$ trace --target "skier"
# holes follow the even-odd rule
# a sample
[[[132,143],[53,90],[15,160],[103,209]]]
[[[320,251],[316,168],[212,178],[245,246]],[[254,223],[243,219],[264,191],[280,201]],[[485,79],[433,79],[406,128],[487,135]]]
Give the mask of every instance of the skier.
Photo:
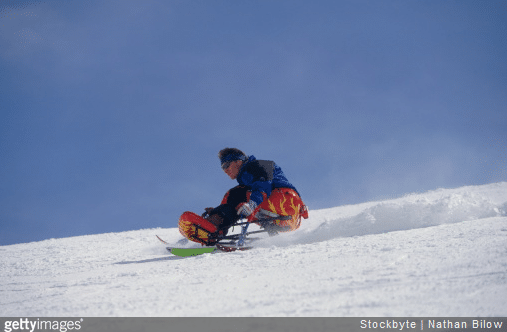
[[[180,217],[179,228],[182,235],[193,241],[208,245],[214,244],[218,235],[226,235],[230,227],[242,218],[248,218],[254,221],[261,215],[273,218],[277,216],[292,216],[288,219],[276,220],[269,224],[268,232],[272,235],[282,231],[291,231],[299,228],[301,217],[308,218],[308,211],[297,190],[287,179],[282,170],[275,162],[267,160],[258,160],[253,156],[248,156],[242,151],[236,148],[224,148],[218,154],[222,169],[231,179],[237,180],[238,185],[228,191],[219,206],[206,208],[202,216],[198,216],[191,212],[186,212]]]

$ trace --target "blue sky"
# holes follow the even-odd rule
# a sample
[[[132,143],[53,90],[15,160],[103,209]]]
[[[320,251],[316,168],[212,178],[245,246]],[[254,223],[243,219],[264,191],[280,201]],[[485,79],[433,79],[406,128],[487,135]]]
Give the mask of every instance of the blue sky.
[[[385,198],[440,188],[507,181],[507,6],[505,1],[351,1],[128,1],[5,1],[0,3],[0,245],[71,236],[159,227],[176,227],[178,216],[186,210],[201,212],[204,207],[218,205],[224,193],[235,184],[220,169],[217,154],[223,147],[236,147],[261,159],[276,160],[312,210]]]

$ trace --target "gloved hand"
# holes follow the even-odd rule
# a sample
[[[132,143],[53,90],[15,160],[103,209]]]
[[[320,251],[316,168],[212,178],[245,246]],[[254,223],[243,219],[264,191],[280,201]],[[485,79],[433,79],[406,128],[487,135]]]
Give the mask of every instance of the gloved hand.
[[[256,208],[257,207],[257,203],[254,201],[250,200],[249,202],[239,204],[237,210],[237,214],[245,218],[251,215]]]
[[[206,209],[205,207],[205,212],[201,215],[203,218],[207,218],[209,215],[214,209],[213,207],[207,207]]]

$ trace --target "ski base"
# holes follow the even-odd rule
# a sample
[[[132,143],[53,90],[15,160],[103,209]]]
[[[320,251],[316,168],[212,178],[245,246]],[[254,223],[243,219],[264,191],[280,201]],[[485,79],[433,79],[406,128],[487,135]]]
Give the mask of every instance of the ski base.
[[[168,247],[166,248],[171,254],[182,257],[187,257],[201,255],[206,253],[210,253],[214,252],[217,248],[213,247],[192,248],[180,248]]]
[[[239,250],[242,251],[254,248],[250,246],[241,246],[239,247],[234,245],[216,244],[215,246],[207,247],[190,248],[166,247],[166,248],[171,254],[182,257],[187,257],[200,255],[208,253],[221,252],[231,252]],[[157,234],[156,236],[164,245],[169,245],[169,243],[161,238]],[[229,244],[234,244],[233,242]]]
[[[190,248],[185,248],[167,247],[166,249],[172,254],[181,257],[185,257],[196,256],[208,253],[223,252],[232,252],[237,250],[242,251],[252,249],[252,247],[232,247],[218,244],[214,247]]]
[[[234,246],[228,246],[221,244],[217,244],[216,247],[219,250],[225,252],[242,251],[253,249],[253,247],[249,246],[244,246],[240,247]]]

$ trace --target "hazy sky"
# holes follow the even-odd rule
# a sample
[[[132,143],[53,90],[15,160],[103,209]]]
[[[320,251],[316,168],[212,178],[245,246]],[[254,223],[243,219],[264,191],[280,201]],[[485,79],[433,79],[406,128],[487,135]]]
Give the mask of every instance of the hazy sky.
[[[187,210],[200,213],[204,207],[218,205],[225,192],[236,184],[221,171],[217,154],[223,147],[236,147],[261,159],[276,160],[312,210],[356,203],[434,189],[507,181],[507,1],[386,0],[382,1],[215,0],[21,1],[0,1],[0,245],[69,236],[159,227],[176,227],[179,215]]]

